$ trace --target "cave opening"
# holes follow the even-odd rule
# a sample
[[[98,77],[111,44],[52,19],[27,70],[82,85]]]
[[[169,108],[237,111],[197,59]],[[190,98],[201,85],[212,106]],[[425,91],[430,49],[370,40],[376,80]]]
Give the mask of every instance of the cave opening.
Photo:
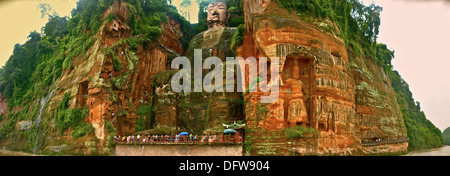
[[[84,81],[79,84],[78,101],[78,106],[80,106],[81,107],[86,105],[88,97],[88,93],[89,89],[88,90],[89,83],[88,81]]]

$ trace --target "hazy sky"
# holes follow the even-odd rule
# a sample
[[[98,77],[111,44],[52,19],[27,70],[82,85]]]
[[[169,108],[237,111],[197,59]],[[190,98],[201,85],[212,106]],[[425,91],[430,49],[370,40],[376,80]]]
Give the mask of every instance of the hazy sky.
[[[77,0],[0,0],[0,21],[2,25],[0,29],[0,67],[4,65],[13,51],[14,45],[17,43],[23,44],[28,40],[27,37],[31,31],[35,31],[40,32],[42,27],[48,22],[47,17],[41,18],[41,13],[38,7],[39,3],[49,3],[56,12],[61,16],[69,16],[72,9],[76,7]],[[192,0],[192,4],[189,13],[191,17],[191,23],[198,23],[198,18],[197,18],[199,7],[195,0]],[[181,4],[182,0],[172,0],[172,4],[177,7]]]
[[[446,128],[450,126],[450,25],[450,1],[443,1],[437,0],[429,1],[407,0],[375,0],[375,4],[383,7],[383,11],[381,14],[381,23],[378,41],[387,44],[389,48],[395,50],[395,57],[393,60],[394,69],[398,71],[408,84],[415,100],[420,102],[421,107],[428,119],[442,131]]]
[[[415,100],[421,102],[421,107],[429,120],[438,127],[441,131],[450,126],[450,21],[450,1],[438,0],[375,0],[376,4],[384,7],[381,17],[381,21],[380,32],[378,41],[387,44],[389,48],[395,50],[395,57],[393,61],[394,69],[398,70],[402,76],[408,83],[413,94]],[[40,9],[37,8],[40,3],[44,2],[50,3],[60,16],[65,16],[70,14],[71,9],[76,7],[76,0],[0,0],[0,21],[2,25],[0,29],[0,66],[3,66],[6,61],[12,53],[14,45],[18,43],[22,44],[27,41],[27,37],[31,31],[39,31],[46,24],[47,18],[41,19]],[[197,4],[193,4],[190,13],[192,23],[196,23],[198,10]],[[173,0],[173,5],[178,6],[182,0]],[[369,4],[373,0],[365,0],[365,4]]]
[[[198,23],[198,16],[199,6],[196,1],[197,0],[191,0],[191,5],[189,9],[187,10],[190,16],[190,22],[194,24],[194,23]],[[179,11],[182,10],[184,9],[180,7],[180,5],[183,0],[172,0],[172,5],[176,6]],[[189,21],[187,18],[186,19]]]
[[[40,33],[42,27],[45,25],[48,20],[47,17],[41,18],[41,13],[38,7],[39,3],[49,3],[57,13],[61,16],[68,16],[71,12],[72,9],[76,7],[76,0],[0,0],[0,20],[1,24],[0,33],[0,67],[4,65],[9,58],[13,51],[14,45],[17,43],[24,44],[28,40],[27,37],[30,33],[30,32],[35,30]]]

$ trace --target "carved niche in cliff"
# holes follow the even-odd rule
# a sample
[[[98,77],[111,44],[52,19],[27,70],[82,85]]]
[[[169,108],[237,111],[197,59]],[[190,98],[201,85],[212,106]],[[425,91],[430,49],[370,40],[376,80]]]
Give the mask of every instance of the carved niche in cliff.
[[[86,105],[88,96],[88,90],[89,92],[88,87],[89,83],[88,81],[84,81],[79,84],[78,95],[77,93],[78,98],[77,99],[77,103],[78,107],[82,107]]]
[[[277,46],[277,56],[281,58],[281,73],[282,85],[280,95],[280,97],[284,99],[283,103],[284,115],[284,127],[290,126],[301,125],[307,127],[315,127],[316,125],[314,118],[313,108],[314,108],[313,100],[312,96],[314,95],[314,55],[307,49],[302,46],[294,44],[281,44]]]
[[[294,44],[281,44],[277,46],[277,56],[281,58],[281,73],[282,85],[280,94],[280,98],[284,99],[283,110],[284,108],[284,125],[285,127],[289,126],[302,125],[302,126],[315,128],[320,131],[336,131],[335,116],[333,113],[329,113],[325,118],[321,116],[317,119],[314,109],[317,108],[315,98],[317,100],[315,84],[315,63],[316,57],[314,54],[313,49]]]
[[[297,125],[310,126],[310,121],[308,114],[309,107],[310,101],[310,77],[311,59],[301,56],[296,53],[287,56],[283,70],[282,78],[283,82],[282,93],[285,94],[284,99],[284,116],[284,120],[287,125],[292,126]]]

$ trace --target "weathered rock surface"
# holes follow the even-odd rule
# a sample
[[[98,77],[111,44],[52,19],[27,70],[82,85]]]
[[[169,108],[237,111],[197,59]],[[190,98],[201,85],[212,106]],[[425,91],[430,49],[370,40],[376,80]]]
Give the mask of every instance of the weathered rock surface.
[[[0,93],[0,114],[6,114],[8,111],[8,105],[5,98],[3,97],[3,93]]]
[[[271,0],[258,1],[252,0],[244,0],[244,5],[246,28],[243,44],[239,50],[239,54],[246,57],[252,56],[259,57],[280,57],[280,72],[282,83],[277,102],[270,104],[259,104],[261,93],[251,93],[246,96],[246,119],[250,130],[245,134],[252,137],[252,155],[351,155],[363,154],[361,140],[367,140],[376,138],[391,139],[406,137],[406,130],[390,82],[379,65],[370,59],[349,57],[343,41],[332,33],[325,32],[319,27],[324,25],[333,26],[333,23],[316,21],[313,23],[304,21],[294,13],[290,13],[285,9],[279,7]],[[318,135],[294,141],[285,139],[282,130],[297,125],[303,125],[317,130]],[[294,80],[303,82],[302,88],[292,85],[291,80],[295,78],[294,72],[300,76]],[[396,145],[397,149],[393,151],[403,151],[407,149],[407,145]],[[364,150],[364,154],[392,151]],[[306,109],[306,113],[301,112],[301,108]],[[303,116],[307,113],[307,121]]]
[[[115,13],[118,18],[103,26],[95,36],[96,41],[84,56],[74,58],[73,69],[67,69],[55,84],[58,89],[49,102],[44,114],[49,116],[68,91],[73,98],[69,103],[71,108],[89,107],[89,115],[84,121],[93,125],[98,144],[86,137],[77,142],[78,150],[90,153],[106,151],[93,148],[105,148],[108,134],[105,123],[110,122],[117,130],[119,136],[135,134],[137,118],[143,118],[135,113],[140,106],[150,106],[152,114],[144,117],[145,121],[187,131],[193,133],[221,133],[223,129],[222,123],[228,124],[240,120],[246,120],[246,142],[252,145],[249,155],[357,155],[405,151],[408,143],[386,144],[385,148],[378,146],[363,147],[362,141],[378,139],[394,139],[406,137],[406,129],[388,77],[380,66],[369,58],[349,56],[343,41],[332,33],[324,31],[321,26],[336,27],[333,23],[326,21],[307,22],[301,19],[297,14],[289,12],[271,0],[244,0],[245,27],[243,44],[234,52],[231,47],[231,40],[237,28],[224,27],[212,29],[196,35],[191,41],[188,48],[184,48],[180,41],[183,36],[178,23],[170,18],[167,23],[161,24],[162,34],[158,42],[140,46],[133,52],[123,40],[140,37],[134,36],[125,22],[128,17],[128,12],[125,4],[117,2],[104,13]],[[194,49],[202,49],[202,61],[211,56],[216,56],[225,61],[226,57],[280,57],[280,78],[281,84],[278,101],[270,104],[260,103],[261,96],[269,93],[253,92],[243,95],[239,92],[208,92],[174,93],[170,84],[172,76],[178,71],[168,69],[174,57],[185,55],[194,64]],[[283,130],[296,126],[304,126],[317,130],[317,135],[305,135],[301,138],[287,139]],[[71,141],[70,132],[66,132],[63,136],[54,141]],[[117,56],[122,66],[121,70],[115,70],[113,60]],[[65,147],[50,147],[49,150],[60,151],[73,146]],[[22,122],[17,128],[24,129],[28,128],[27,122]],[[6,110],[8,106],[0,101],[0,110]],[[50,146],[61,146],[65,142],[53,142]],[[246,73],[246,89],[253,80],[249,80]],[[211,70],[203,70],[203,77]],[[225,90],[226,81],[224,77],[223,84]],[[108,54],[107,49],[113,52]]]
[[[156,123],[163,124],[187,130],[188,131],[199,134],[210,132],[218,134],[224,129],[222,123],[228,124],[238,120],[243,120],[242,99],[239,92],[217,92],[209,93],[204,91],[200,92],[182,93],[177,93],[173,92],[170,84],[171,78],[176,72],[176,70],[162,72],[157,75],[157,86],[155,95]],[[230,46],[232,37],[237,28],[223,27],[224,28],[213,29],[203,32],[195,36],[190,42],[189,47],[186,52],[186,57],[191,60],[192,74],[192,85],[196,84],[193,78],[194,73],[200,70],[194,70],[194,49],[200,49],[202,53],[202,62],[209,57],[216,56],[225,61],[226,57],[234,57],[234,53]],[[211,70],[203,69],[202,72],[202,80]],[[225,77],[222,84],[225,90],[226,82]]]
[[[117,18],[101,27],[98,33],[94,35],[96,41],[84,56],[80,56],[74,59],[73,69],[66,69],[62,76],[54,84],[59,88],[55,95],[50,101],[46,113],[47,115],[51,114],[67,92],[73,97],[69,103],[69,108],[89,107],[89,113],[84,122],[92,124],[95,129],[95,138],[99,139],[97,146],[101,149],[105,146],[109,134],[105,126],[107,122],[111,123],[117,130],[119,136],[129,135],[135,132],[135,122],[138,117],[136,111],[140,106],[151,105],[152,101],[153,83],[153,76],[160,72],[168,69],[170,60],[177,56],[182,55],[185,49],[182,45],[180,40],[184,34],[180,31],[180,25],[175,21],[169,18],[168,23],[161,23],[162,35],[158,41],[145,45],[139,45],[137,49],[132,51],[125,40],[133,38],[138,40],[140,36],[134,36],[126,22],[129,14],[126,4],[121,1],[116,1],[112,7],[105,11],[103,17],[105,17],[110,13],[115,13]],[[118,58],[123,68],[115,71],[113,61],[114,57]],[[70,132],[66,132],[64,137],[70,136]],[[85,145],[80,143],[80,148]],[[102,149],[97,153],[101,154]]]

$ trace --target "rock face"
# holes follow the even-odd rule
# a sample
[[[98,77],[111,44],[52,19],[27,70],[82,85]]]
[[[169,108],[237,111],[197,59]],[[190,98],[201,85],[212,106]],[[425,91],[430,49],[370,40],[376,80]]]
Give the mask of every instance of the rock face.
[[[245,22],[246,29],[243,44],[239,49],[239,54],[245,58],[250,56],[261,57],[279,57],[280,63],[281,86],[278,101],[271,104],[259,104],[262,93],[251,93],[245,96],[246,114],[246,119],[249,129],[245,134],[250,137],[252,145],[251,155],[353,155],[362,154],[361,140],[384,139],[392,139],[406,137],[406,131],[401,114],[388,78],[378,64],[366,58],[349,57],[343,41],[331,33],[325,32],[320,26],[334,26],[329,22],[306,22],[294,13],[290,13],[270,0],[257,1],[253,0],[244,0]],[[316,129],[318,135],[306,136],[299,139],[287,140],[283,133],[285,129],[297,125]],[[397,145],[399,151],[406,151],[407,145]],[[376,150],[367,150],[366,154],[381,152]]]
[[[167,70],[171,59],[177,56],[182,55],[185,49],[180,42],[184,34],[180,31],[180,25],[174,20],[169,18],[168,22],[161,24],[162,33],[159,40],[146,45],[139,45],[136,50],[131,50],[126,40],[139,40],[139,36],[134,36],[126,22],[128,17],[129,12],[126,5],[123,1],[116,1],[112,7],[105,11],[103,17],[105,17],[110,13],[115,13],[117,18],[109,22],[102,26],[98,33],[94,35],[96,41],[87,52],[85,57],[80,56],[74,59],[73,69],[67,69],[59,79],[55,83],[58,90],[55,96],[51,100],[46,111],[48,115],[54,111],[56,106],[67,92],[73,97],[69,103],[69,108],[88,107],[89,113],[84,122],[92,124],[95,129],[95,136],[99,141],[96,145],[100,148],[104,147],[109,134],[106,128],[106,123],[111,123],[117,130],[118,136],[130,135],[135,132],[135,121],[139,118],[135,111],[141,106],[151,105],[152,101],[153,83],[153,76],[162,71]],[[114,59],[118,59],[121,69],[114,69]]]
[[[235,92],[217,92],[209,93],[204,91],[200,92],[182,93],[177,93],[173,92],[170,84],[171,78],[176,72],[176,70],[172,70],[159,73],[156,80],[157,86],[155,93],[156,123],[163,124],[187,130],[198,134],[209,133],[220,134],[224,129],[222,123],[228,124],[238,120],[243,120],[242,100],[241,93]],[[225,61],[226,57],[234,57],[234,53],[231,48],[231,39],[237,28],[224,27],[207,30],[197,35],[190,41],[189,47],[186,52],[186,57],[191,60],[192,74],[200,70],[194,70],[194,49],[200,49],[202,53],[202,62],[209,57],[216,56]],[[203,79],[212,69],[201,70]],[[223,87],[225,88],[227,80],[223,79]],[[193,77],[191,85],[195,84]]]
[[[67,69],[55,83],[58,88],[56,94],[51,99],[45,113],[50,115],[67,92],[74,98],[69,102],[71,108],[89,107],[89,114],[84,121],[93,125],[100,149],[106,144],[108,134],[106,124],[111,123],[117,130],[118,135],[123,136],[133,134],[136,130],[136,121],[143,116],[136,115],[138,108],[146,106],[151,107],[151,115],[144,116],[145,121],[198,134],[205,133],[220,134],[224,128],[221,124],[229,124],[234,121],[245,120],[247,125],[245,148],[251,148],[247,154],[254,155],[357,155],[387,152],[399,152],[407,150],[407,142],[383,145],[389,145],[387,150],[381,150],[376,146],[364,147],[362,143],[375,140],[406,138],[406,129],[388,77],[380,66],[368,58],[349,56],[343,41],[332,33],[325,31],[322,26],[336,28],[333,23],[326,21],[307,22],[301,19],[297,14],[289,12],[271,0],[243,0],[245,20],[244,42],[234,52],[230,44],[237,28],[221,27],[210,29],[195,36],[186,50],[180,42],[183,36],[178,23],[170,18],[168,22],[161,24],[162,34],[158,41],[145,45],[141,45],[135,50],[131,50],[126,41],[132,39],[138,40],[140,36],[134,36],[125,22],[129,15],[125,3],[117,1],[104,15],[115,13],[118,18],[103,26],[95,36],[96,40],[85,56],[74,58],[73,69]],[[226,57],[280,57],[280,81],[279,97],[276,102],[268,104],[260,103],[261,96],[271,93],[253,92],[248,93],[232,92],[208,92],[174,93],[171,87],[171,78],[178,71],[168,69],[173,59],[185,55],[194,66],[194,49],[201,49],[203,62],[209,56],[216,56],[225,61]],[[305,134],[302,138],[288,139],[283,131],[297,126],[314,129],[318,134]],[[114,64],[118,60],[123,69],[116,69]],[[24,121],[19,128],[26,129],[28,125]],[[253,80],[249,80],[247,74],[246,89]],[[212,70],[202,71],[202,78]],[[224,89],[226,81],[224,77],[223,83]],[[67,133],[63,138],[70,138]]]
[[[3,93],[0,93],[0,115],[6,114],[8,111],[8,105],[5,98],[3,97]]]

